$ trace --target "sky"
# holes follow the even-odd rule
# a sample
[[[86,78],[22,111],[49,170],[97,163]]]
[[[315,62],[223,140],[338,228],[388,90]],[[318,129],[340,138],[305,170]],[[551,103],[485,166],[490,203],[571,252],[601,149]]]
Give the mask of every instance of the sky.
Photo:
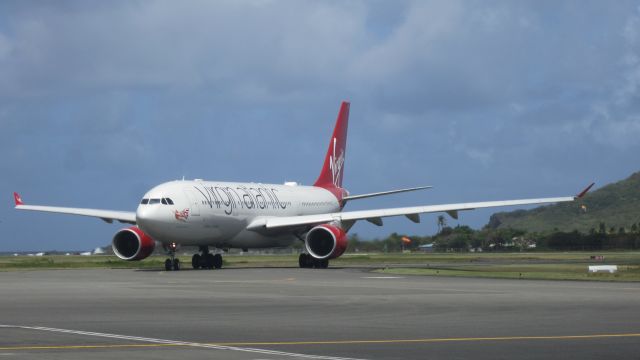
[[[357,209],[573,195],[594,180],[598,187],[627,177],[640,168],[640,2],[626,1],[154,1],[10,1],[0,1],[0,194],[4,194],[5,206],[0,206],[0,251],[85,250],[108,244],[122,224],[108,224],[93,218],[14,211],[12,192],[18,191],[26,203],[134,211],[142,195],[156,184],[181,178],[272,183],[288,181],[311,184],[318,175],[341,100],[351,101],[351,108],[344,185],[354,194],[425,185],[435,186],[432,190],[353,202],[346,209]],[[437,214],[430,214],[417,225],[402,217],[385,220],[384,228],[360,221],[351,231],[367,239],[382,238],[393,232],[424,235],[435,233]],[[449,224],[482,227],[495,210],[461,212],[459,222],[449,218]]]

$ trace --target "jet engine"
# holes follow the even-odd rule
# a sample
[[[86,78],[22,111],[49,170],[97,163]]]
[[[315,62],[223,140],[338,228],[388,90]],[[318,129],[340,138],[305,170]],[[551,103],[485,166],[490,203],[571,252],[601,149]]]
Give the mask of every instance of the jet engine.
[[[320,260],[337,258],[346,251],[348,239],[344,230],[336,226],[328,224],[323,224],[313,228],[306,234],[305,244],[307,252],[314,258]]]
[[[155,241],[136,226],[134,226],[118,231],[113,238],[112,245],[113,250],[116,256],[123,260],[127,260],[131,261],[136,260],[141,260],[151,255],[155,247]]]

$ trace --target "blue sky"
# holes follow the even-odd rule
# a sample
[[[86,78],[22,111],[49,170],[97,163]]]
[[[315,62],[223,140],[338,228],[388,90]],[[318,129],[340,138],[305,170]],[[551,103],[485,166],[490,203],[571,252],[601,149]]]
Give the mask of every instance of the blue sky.
[[[620,1],[446,1],[290,1],[115,1],[0,1],[0,193],[5,194],[5,206],[0,208],[0,251],[64,249],[89,249],[109,243],[119,227],[88,218],[13,211],[12,191],[19,191],[27,203],[134,211],[144,191],[162,182],[184,177],[236,181],[312,183],[318,173],[341,99],[352,101],[344,185],[354,194],[421,185],[434,185],[434,190],[349,204],[349,209],[567,195],[575,193],[592,180],[601,185],[627,177],[639,169],[640,137],[640,3]],[[432,234],[436,228],[436,215],[426,215],[419,226],[403,218],[386,220],[382,229],[364,221],[351,230],[367,238],[382,237],[394,231],[412,234]],[[451,224],[484,225],[493,210],[467,212]]]

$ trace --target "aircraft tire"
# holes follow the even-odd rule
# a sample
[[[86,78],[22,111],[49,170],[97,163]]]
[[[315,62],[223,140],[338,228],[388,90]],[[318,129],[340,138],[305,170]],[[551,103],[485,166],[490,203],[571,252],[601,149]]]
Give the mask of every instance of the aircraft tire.
[[[216,254],[212,256],[213,258],[213,266],[215,269],[219,269],[221,268],[223,264],[223,260],[221,255],[220,254]]]
[[[193,269],[200,269],[201,265],[201,256],[198,254],[194,254],[192,258],[192,265]]]
[[[203,256],[204,260],[204,263],[203,268],[210,269],[214,269],[215,265],[215,257],[213,254],[209,253],[208,253]]]
[[[311,266],[309,267],[312,267],[316,269],[324,269],[328,267],[328,260],[326,259],[321,260],[319,259],[311,258]]]
[[[308,256],[308,255],[303,253],[299,255],[299,267],[302,268],[308,268],[309,263]]]
[[[176,271],[180,270],[180,263],[179,259],[174,259],[173,262],[173,270]]]

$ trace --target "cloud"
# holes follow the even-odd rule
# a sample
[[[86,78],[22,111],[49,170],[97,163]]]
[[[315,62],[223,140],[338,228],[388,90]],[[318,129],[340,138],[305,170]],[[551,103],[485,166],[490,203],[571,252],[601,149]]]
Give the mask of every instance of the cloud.
[[[611,85],[607,94],[591,105],[589,111],[580,123],[566,125],[566,132],[574,132],[581,130],[600,144],[622,150],[638,147],[638,138],[640,138],[640,95],[640,63],[639,59],[640,43],[640,6],[628,18],[620,35],[624,41],[624,51],[615,65],[621,68],[619,75],[613,77]]]
[[[11,54],[12,49],[12,45],[9,39],[4,35],[0,33],[0,61],[1,61],[6,58]]]
[[[473,160],[480,162],[482,165],[487,166],[492,160],[493,162],[493,150],[491,149],[466,149],[465,152],[468,157]]]
[[[180,89],[204,88],[233,95],[242,94],[244,89],[250,89],[249,95],[265,96],[295,92],[310,82],[314,84],[341,79],[345,70],[340,71],[358,48],[363,32],[363,7],[359,4],[339,6],[331,3],[302,4],[297,2],[270,3],[254,2],[247,3],[231,2],[214,3],[196,1],[186,2],[178,6],[170,1],[149,2],[117,2],[94,9],[88,6],[66,7],[43,6],[36,9],[23,9],[18,17],[10,20],[10,46],[14,51],[2,60],[3,70],[1,76],[6,80],[0,90],[5,96],[42,95],[62,92],[97,91],[113,88],[126,89],[146,87],[163,89],[169,87]]]

